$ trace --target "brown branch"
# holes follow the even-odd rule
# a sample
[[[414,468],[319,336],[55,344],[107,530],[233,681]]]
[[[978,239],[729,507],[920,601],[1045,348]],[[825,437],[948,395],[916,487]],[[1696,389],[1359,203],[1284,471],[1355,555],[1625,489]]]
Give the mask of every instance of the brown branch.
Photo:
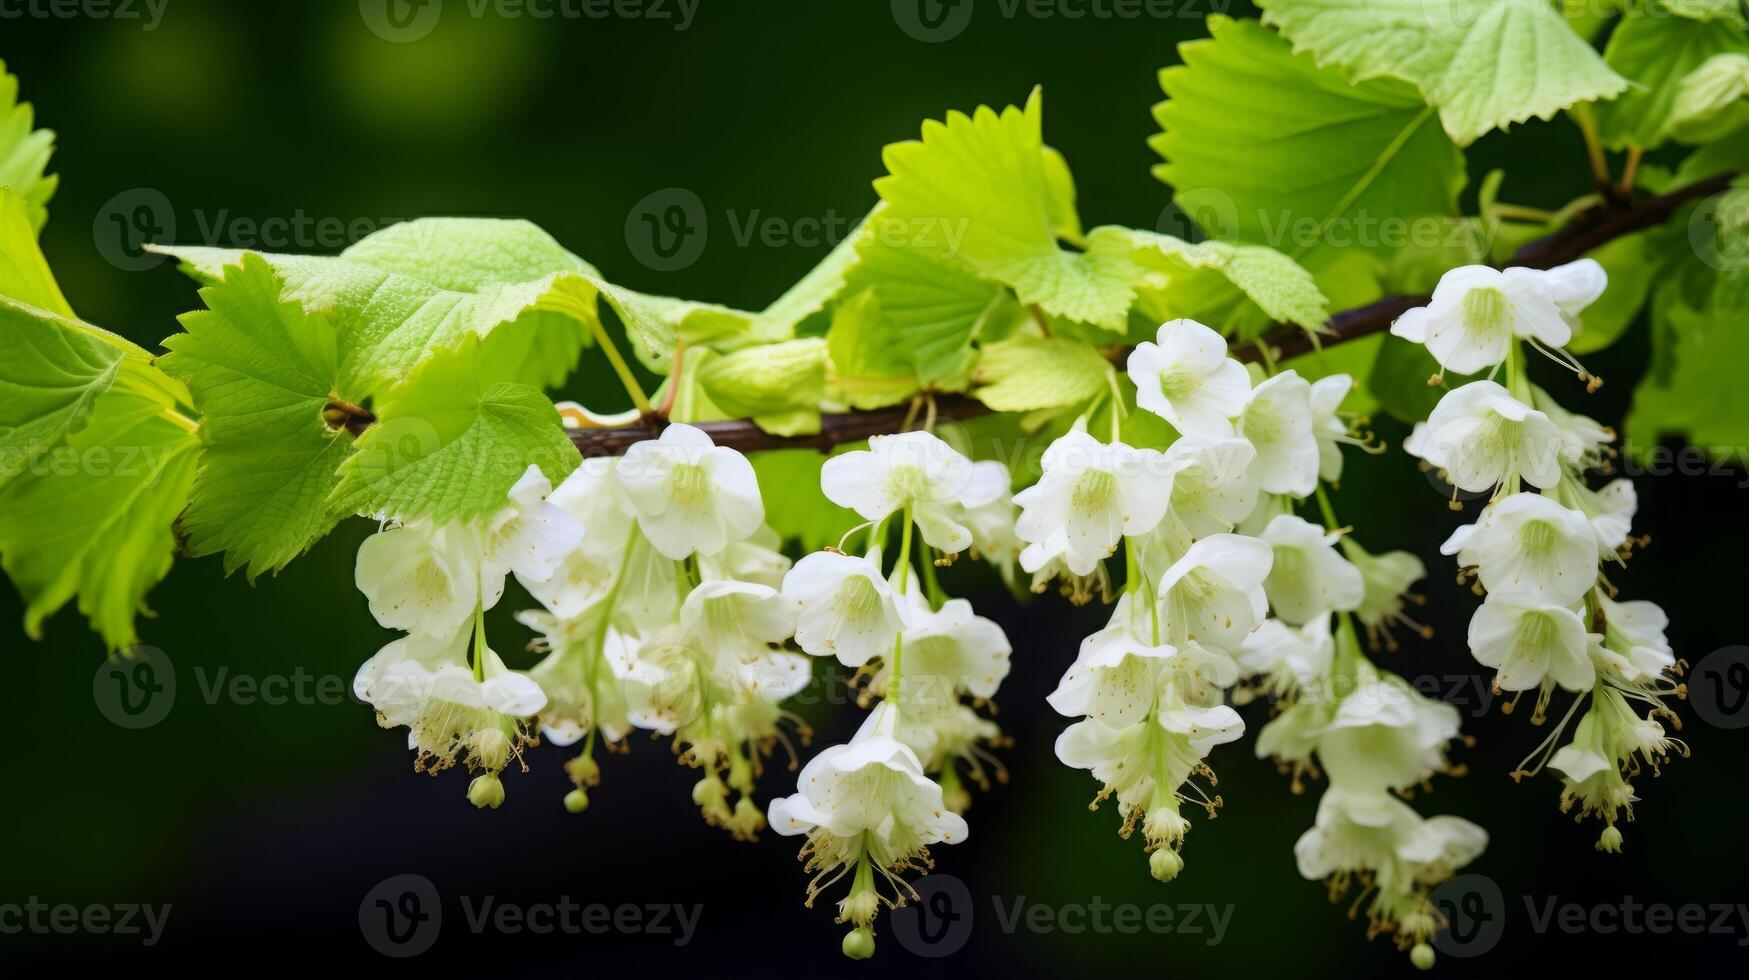
[[[1681,205],[1725,190],[1737,175],[1728,171],[1666,194],[1614,206],[1606,205],[1585,212],[1558,232],[1522,246],[1504,265],[1546,269],[1573,261],[1605,243],[1664,222]],[[900,430],[910,412],[907,405],[878,410],[823,415],[818,434],[784,437],[768,434],[746,419],[694,423],[718,444],[744,452],[792,448],[828,450],[837,445]],[[1336,313],[1318,335],[1287,326],[1271,334],[1268,341],[1276,359],[1289,358],[1384,331],[1405,311],[1428,302],[1427,296],[1387,296],[1364,306]],[[633,425],[618,428],[570,430],[571,440],[585,457],[620,455],[634,443],[659,436],[664,420],[648,415]],[[962,419],[989,412],[982,403],[962,395],[936,395],[935,408],[937,418]],[[1259,353],[1253,344],[1235,351],[1239,360],[1257,360]]]

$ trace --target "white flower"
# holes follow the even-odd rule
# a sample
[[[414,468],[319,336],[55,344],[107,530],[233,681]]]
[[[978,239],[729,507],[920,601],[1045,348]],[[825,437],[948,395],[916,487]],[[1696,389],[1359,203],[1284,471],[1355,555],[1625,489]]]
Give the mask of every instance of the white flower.
[[[1355,609],[1355,614],[1368,631],[1369,637],[1375,645],[1383,642],[1389,650],[1397,648],[1388,631],[1393,624],[1406,624],[1426,638],[1432,636],[1428,629],[1405,615],[1405,598],[1420,600],[1408,591],[1414,583],[1426,577],[1426,567],[1419,557],[1407,551],[1395,551],[1374,555],[1364,550],[1350,537],[1345,537],[1341,543],[1346,557],[1361,572],[1364,589],[1362,601]]]
[[[1572,504],[1588,518],[1595,535],[1599,557],[1604,560],[1623,560],[1618,551],[1628,541],[1637,507],[1637,493],[1631,479],[1619,478],[1594,491],[1576,481],[1565,481],[1557,493],[1564,502]]]
[[[1457,555],[1460,566],[1477,568],[1482,583],[1488,592],[1555,605],[1569,605],[1581,598],[1596,581],[1597,550],[1594,533],[1584,514],[1565,507],[1540,494],[1517,493],[1488,506],[1475,524],[1460,528],[1442,545],[1442,553]]]
[[[1258,539],[1223,533],[1199,540],[1162,577],[1157,591],[1162,608],[1161,638],[1179,648],[1191,642],[1226,651],[1237,650],[1245,637],[1262,622],[1269,605],[1263,587],[1274,557],[1268,544]]]
[[[1320,464],[1320,451],[1314,431],[1310,384],[1292,369],[1265,380],[1251,391],[1239,417],[1238,434],[1252,443],[1257,455],[1253,464],[1259,487],[1269,493],[1309,496],[1317,486]]]
[[[869,438],[869,449],[847,452],[827,460],[821,471],[821,487],[828,500],[855,511],[866,520],[878,521],[909,506],[927,544],[947,553],[960,553],[972,544],[971,532],[957,521],[961,506],[979,506],[1008,491],[1006,484],[996,484],[989,470],[976,471],[969,459],[929,432],[914,431]]]
[[[1521,691],[1539,687],[1547,681],[1573,692],[1587,691],[1595,681],[1595,670],[1588,652],[1591,638],[1581,617],[1571,609],[1492,593],[1473,615],[1469,628],[1468,641],[1473,656],[1480,664],[1497,669],[1496,683],[1502,690]]]
[[[631,728],[624,694],[617,676],[610,668],[611,662],[628,658],[627,647],[634,641],[610,626],[602,633],[604,651],[599,657],[593,647],[595,633],[592,622],[582,634],[547,611],[518,612],[518,621],[544,634],[544,644],[550,651],[528,674],[548,697],[539,717],[540,729],[548,742],[561,747],[574,744],[595,728],[610,742],[618,742]]]
[[[1252,387],[1244,365],[1227,357],[1227,343],[1217,332],[1193,320],[1179,319],[1160,325],[1155,343],[1138,343],[1127,359],[1127,371],[1136,388],[1137,405],[1166,419],[1180,434],[1225,437],[1233,435],[1231,419],[1239,414]]]
[[[861,558],[828,551],[816,552],[801,559],[784,578],[782,595],[798,612],[795,640],[804,652],[816,656],[834,656],[847,667],[859,667],[875,657],[889,655],[906,622],[899,598],[882,573],[878,549]]]
[[[1487,491],[1503,484],[1509,492],[1516,489],[1519,478],[1539,488],[1553,487],[1560,478],[1560,434],[1548,417],[1514,398],[1505,388],[1491,381],[1477,380],[1444,394],[1428,419],[1425,441],[1419,448],[1421,457],[1444,471],[1452,485],[1469,492]]]
[[[1295,515],[1279,515],[1262,532],[1261,538],[1273,548],[1273,562],[1263,587],[1275,615],[1287,623],[1297,625],[1309,622],[1331,611],[1354,610],[1364,598],[1364,584],[1361,572],[1334,548],[1341,535],[1321,528]]]
[[[1411,934],[1404,937],[1410,943],[1425,941],[1439,925],[1423,892],[1476,858],[1486,847],[1488,836],[1482,828],[1460,818],[1444,816],[1423,819],[1410,806],[1385,791],[1351,789],[1332,785],[1320,800],[1315,825],[1300,838],[1294,849],[1301,875],[1313,881],[1334,875],[1371,873],[1378,891],[1369,908],[1369,919],[1382,928],[1408,928]]]
[[[781,552],[782,539],[770,526],[762,526],[747,539],[733,543],[716,555],[700,555],[701,574],[705,578],[727,578],[770,586],[774,589],[780,589],[784,577],[792,566],[791,560]]]
[[[483,534],[482,551],[486,574],[499,576],[512,571],[525,586],[550,580],[563,561],[579,547],[585,528],[572,514],[548,500],[554,489],[539,467],[531,464],[508,492],[509,505],[492,517]]]
[[[1070,767],[1089,770],[1126,811],[1150,806],[1158,796],[1172,794],[1189,778],[1213,746],[1232,741],[1243,735],[1243,719],[1230,707],[1196,708],[1176,702],[1146,719],[1119,728],[1092,717],[1070,726],[1058,738],[1054,747],[1059,760]]]
[[[1114,728],[1123,728],[1142,720],[1155,708],[1159,666],[1178,653],[1171,645],[1151,643],[1149,600],[1135,601],[1135,593],[1124,593],[1117,602],[1107,627],[1083,639],[1078,655],[1047,700],[1051,707],[1067,717],[1085,716],[1099,720]]]
[[[808,871],[814,875],[809,891],[810,903],[822,887],[858,865],[864,856],[891,877],[892,873],[928,863],[927,848],[934,843],[956,844],[968,838],[966,821],[945,806],[941,787],[926,776],[914,751],[894,737],[896,710],[890,703],[878,706],[848,744],[826,748],[800,771],[797,793],[770,803],[769,827],[782,836],[809,835],[802,852]],[[865,929],[885,898],[877,898],[872,879],[859,874],[840,907],[844,918]]]
[[[1329,772],[1332,784],[1351,789],[1408,789],[1446,767],[1446,747],[1459,731],[1459,714],[1455,707],[1423,696],[1400,677],[1365,668],[1355,689],[1343,697],[1332,720],[1319,738],[1318,755]]]
[[[1156,451],[1135,449],[1120,443],[1104,444],[1090,437],[1080,425],[1053,442],[1043,455],[1040,481],[1014,496],[1023,511],[1017,523],[1018,536],[1032,543],[1021,558],[1028,571],[1043,566],[1039,550],[1053,550],[1048,539],[1061,532],[1062,559],[1073,574],[1092,574],[1094,566],[1113,553],[1124,535],[1144,535],[1158,525],[1169,503],[1171,487],[1164,457]]]
[[[1600,594],[1599,599],[1605,622],[1605,631],[1601,647],[1604,669],[1611,671],[1624,682],[1644,685],[1657,680],[1676,664],[1673,651],[1666,638],[1668,617],[1658,604],[1643,600],[1618,602]]]
[[[1541,271],[1517,267],[1502,271],[1476,264],[1451,270],[1441,277],[1428,306],[1408,310],[1393,324],[1390,332],[1411,342],[1422,343],[1443,368],[1460,374],[1472,374],[1503,362],[1515,338],[1529,338],[1550,347],[1564,346],[1573,333],[1556,295],[1572,297],[1564,282],[1556,289]]]
[[[1263,675],[1266,679],[1265,690],[1285,696],[1309,690],[1316,696],[1321,693],[1334,656],[1334,641],[1331,630],[1331,615],[1315,616],[1301,627],[1291,627],[1278,619],[1270,618],[1243,641],[1238,653],[1239,666],[1249,675]]]
[[[491,608],[502,594],[503,575],[484,576],[473,534],[460,524],[435,529],[423,524],[409,524],[374,533],[360,545],[355,567],[356,586],[366,596],[371,612],[382,626],[447,641],[472,617],[478,607]],[[481,596],[482,583],[488,591]]]
[[[1560,434],[1562,461],[1576,473],[1602,467],[1616,438],[1613,430],[1584,415],[1567,411],[1541,388],[1532,386],[1532,395],[1536,408],[1546,414]]]
[[[1543,274],[1544,283],[1575,337],[1581,330],[1580,313],[1599,298],[1607,289],[1607,275],[1600,263],[1590,257],[1581,259],[1547,270]]]
[[[664,556],[677,561],[696,553],[713,554],[756,531],[764,522],[764,509],[753,467],[739,451],[715,445],[704,431],[686,424],[670,424],[658,439],[634,443],[613,470],[647,538]]]
[[[713,578],[701,583],[691,591],[681,608],[679,622],[682,633],[708,650],[734,654],[765,649],[788,639],[794,631],[796,611],[774,588],[762,584]]]
[[[1313,382],[1311,388],[1311,405],[1313,420],[1313,430],[1319,450],[1319,476],[1324,482],[1335,483],[1340,479],[1343,467],[1342,444],[1358,444],[1358,440],[1350,434],[1348,423],[1339,413],[1340,407],[1353,386],[1353,378],[1346,374],[1333,374]]]
[[[1256,507],[1258,489],[1252,467],[1257,452],[1246,439],[1219,439],[1185,436],[1174,442],[1166,452],[1166,470],[1173,477],[1168,512],[1193,539],[1228,532]]]
[[[921,716],[937,716],[958,707],[962,691],[980,699],[991,699],[1010,670],[1011,645],[999,625],[974,613],[971,604],[963,599],[950,599],[935,611],[919,591],[913,591],[906,599],[910,608],[903,636],[903,716],[908,720]],[[870,686],[878,693],[886,693],[890,665],[886,665]]]
[[[1025,545],[1016,532],[1018,508],[1013,502],[1011,476],[1007,466],[998,461],[980,461],[974,463],[970,485],[974,489],[965,496],[975,501],[994,490],[994,494],[981,503],[966,504],[963,500],[961,521],[971,533],[973,554],[988,561],[1004,573],[1005,579],[1012,573],[1012,569]]]
[[[354,694],[377,709],[379,725],[385,728],[407,726],[411,745],[419,751],[420,765],[433,771],[449,767],[460,757],[492,774],[502,770],[528,740],[522,735],[520,720],[540,713],[547,698],[537,683],[525,675],[508,670],[492,650],[475,653],[484,659],[480,679],[466,660],[472,635],[460,630],[452,640],[415,635],[394,640],[361,666],[354,680]]]

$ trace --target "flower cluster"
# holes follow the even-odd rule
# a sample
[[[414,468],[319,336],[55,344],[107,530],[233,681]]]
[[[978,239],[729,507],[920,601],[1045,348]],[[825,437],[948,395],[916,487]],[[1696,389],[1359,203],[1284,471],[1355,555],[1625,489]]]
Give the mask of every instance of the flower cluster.
[[[1076,719],[1055,746],[1064,764],[1089,770],[1102,786],[1095,801],[1116,798],[1126,838],[1140,826],[1154,877],[1169,881],[1182,872],[1186,801],[1214,816],[1221,802],[1206,758],[1213,746],[1239,738],[1245,727],[1226,695],[1243,676],[1252,679],[1240,699],[1270,693],[1282,710],[1260,737],[1260,754],[1277,756],[1297,777],[1323,766],[1332,777],[1318,823],[1299,846],[1301,872],[1344,890],[1352,877],[1366,880],[1374,930],[1395,932],[1405,947],[1423,947],[1441,922],[1427,900],[1428,889],[1479,852],[1486,834],[1455,817],[1423,820],[1394,796],[1447,769],[1446,744],[1458,733],[1455,709],[1423,699],[1399,678],[1376,669],[1360,651],[1355,622],[1390,646],[1390,628],[1406,622],[1407,589],[1425,574],[1420,562],[1405,553],[1369,555],[1336,522],[1323,485],[1341,479],[1344,445],[1376,450],[1372,437],[1340,410],[1353,381],[1341,374],[1310,382],[1293,371],[1255,372],[1228,356],[1225,339],[1201,323],[1180,319],[1160,326],[1155,342],[1139,344],[1126,363],[1137,406],[1169,422],[1176,436],[1161,449],[1127,446],[1116,424],[1109,442],[1094,439],[1084,418],[1045,451],[1040,481],[1016,496],[1022,565],[1040,587],[1054,577],[1066,580],[1066,593],[1084,600],[1110,580],[1103,565],[1123,545],[1126,576],[1108,625],[1088,638],[1049,700],[1058,712]],[[1396,829],[1356,846],[1357,829],[1386,813]],[[1295,512],[1315,499],[1322,524]]]
[[[1454,508],[1458,490],[1489,494],[1479,517],[1453,534],[1443,547],[1484,600],[1471,621],[1467,642],[1476,661],[1496,671],[1495,688],[1516,694],[1534,690],[1533,723],[1542,724],[1557,689],[1574,698],[1549,735],[1513,774],[1517,779],[1552,767],[1563,779],[1561,806],[1605,821],[1598,848],[1616,852],[1623,838],[1616,824],[1637,798],[1630,780],[1648,767],[1655,773],[1671,751],[1687,752],[1669,733],[1681,725],[1664,698],[1684,696],[1679,664],[1665,638],[1666,616],[1648,601],[1619,601],[1604,568],[1624,566],[1637,542],[1630,534],[1637,496],[1625,477],[1593,490],[1586,476],[1609,468],[1614,432],[1590,419],[1562,408],[1548,392],[1529,382],[1520,341],[1573,369],[1592,391],[1601,383],[1561,348],[1582,326],[1579,314],[1605,290],[1606,275],[1594,260],[1583,260],[1549,271],[1456,269],[1442,279],[1429,306],[1405,313],[1392,332],[1425,345],[1445,370],[1490,374],[1445,393],[1425,424],[1418,426],[1407,447],[1453,486]]]
[[[839,922],[853,925],[842,946],[847,956],[864,959],[874,951],[873,922],[882,906],[894,907],[915,894],[900,875],[930,868],[929,845],[964,841],[969,831],[961,814],[970,804],[960,771],[987,787],[986,763],[1004,776],[987,747],[1001,743],[1000,728],[974,709],[987,704],[1009,671],[1010,644],[999,627],[941,591],[934,568],[975,547],[994,557],[1003,538],[1013,536],[1009,472],[1001,463],[975,463],[930,432],[917,431],[870,438],[869,448],[836,455],[822,467],[822,490],[831,501],[858,513],[871,531],[861,555],[830,548],[801,558],[782,580],[781,600],[795,620],[795,643],[809,655],[834,659],[867,680],[866,695],[883,699],[849,743],[826,748],[801,771],[796,794],[771,804],[771,827],[782,835],[806,835],[802,856],[812,876],[807,902],[848,874],[850,890],[838,903]],[[900,542],[889,569],[882,552],[895,532]]]

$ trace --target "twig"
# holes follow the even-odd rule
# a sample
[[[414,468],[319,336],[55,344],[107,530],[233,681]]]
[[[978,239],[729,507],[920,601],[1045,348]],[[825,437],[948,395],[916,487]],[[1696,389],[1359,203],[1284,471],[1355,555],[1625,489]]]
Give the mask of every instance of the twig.
[[[1610,241],[1661,223],[1683,204],[1726,190],[1737,174],[1728,171],[1658,197],[1642,199],[1622,207],[1598,207],[1581,214],[1560,231],[1522,246],[1504,265],[1545,269],[1567,263]],[[776,449],[828,450],[837,445],[904,430],[909,406],[822,416],[818,434],[784,437],[763,432],[750,419],[696,422],[717,444],[746,452]],[[1336,313],[1318,335],[1286,325],[1267,337],[1277,359],[1290,358],[1384,331],[1405,311],[1428,302],[1427,296],[1387,296],[1364,306]],[[569,432],[573,442],[585,457],[620,455],[634,443],[658,436],[665,421],[652,414],[629,426],[609,429],[580,429]],[[984,404],[963,395],[943,394],[933,398],[938,419],[963,419],[988,413]],[[1236,349],[1234,356],[1243,361],[1255,360],[1260,355],[1255,344]]]

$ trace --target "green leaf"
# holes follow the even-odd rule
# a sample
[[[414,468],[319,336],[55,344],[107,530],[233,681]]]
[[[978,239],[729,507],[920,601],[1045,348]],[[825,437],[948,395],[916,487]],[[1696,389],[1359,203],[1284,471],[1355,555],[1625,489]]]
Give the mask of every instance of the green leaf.
[[[810,552],[838,545],[844,533],[861,521],[853,511],[832,503],[821,491],[820,473],[828,455],[813,450],[801,449],[757,452],[749,455],[766,508],[767,522],[785,541],[798,541],[803,551]]]
[[[858,248],[865,230],[885,205],[878,204],[844,239],[837,243],[823,260],[798,282],[756,316],[753,332],[776,339],[791,338],[800,324],[821,311],[845,291],[847,277],[860,259]]]
[[[831,397],[857,409],[869,410],[901,403],[921,390],[911,359],[903,347],[895,342],[890,321],[883,315],[878,295],[872,290],[863,290],[842,303],[836,309],[826,338],[830,365],[829,386]]]
[[[1608,147],[1619,150],[1633,145],[1648,149],[1661,145],[1668,137],[1683,80],[1715,55],[1730,52],[1749,52],[1749,44],[1742,27],[1727,20],[1702,20],[1675,16],[1652,0],[1632,6],[1611,36],[1604,52],[1608,64],[1635,83],[1635,87],[1613,102],[1599,105],[1594,110],[1600,137]]]
[[[827,342],[820,338],[803,338],[739,350],[710,360],[700,370],[698,379],[706,395],[723,411],[733,416],[780,416],[799,411],[813,411],[816,431],[819,405],[825,387]]]
[[[4,60],[0,60],[0,188],[9,188],[22,200],[32,231],[40,231],[47,218],[46,206],[58,186],[59,177],[44,175],[54,148],[53,131],[34,129],[34,114],[31,104],[18,102],[19,80],[6,72]]]
[[[1260,0],[1265,23],[1278,27],[1293,42],[1295,50],[1315,52],[1320,64],[1336,64],[1352,71],[1357,82],[1380,77],[1402,78],[1416,85],[1429,103],[1439,108],[1444,129],[1458,145],[1466,145],[1490,131],[1534,118],[1545,119],[1574,104],[1611,98],[1628,89],[1628,83],[1600,59],[1595,50],[1572,30],[1548,0]]]
[[[1380,231],[1456,213],[1456,197],[1465,182],[1463,156],[1440,129],[1412,85],[1386,78],[1353,84],[1338,70],[1317,67],[1309,55],[1293,55],[1286,41],[1255,22],[1210,17],[1212,38],[1180,45],[1183,64],[1162,70],[1159,81],[1169,98],[1153,109],[1162,131],[1150,143],[1165,160],[1153,172],[1174,187],[1174,200],[1213,237],[1269,245],[1290,255],[1315,274],[1325,294],[1346,304],[1351,287],[1336,290],[1331,276],[1348,280],[1356,266],[1336,268],[1361,252],[1389,256],[1398,242]]]
[[[1662,0],[1663,5],[1678,16],[1699,20],[1716,21],[1724,21],[1740,27],[1749,26],[1749,21],[1745,17],[1742,0]]]
[[[341,371],[351,333],[339,330],[328,316],[308,313],[299,304],[283,299],[285,284],[263,258],[246,254],[239,265],[226,269],[220,282],[200,291],[207,308],[181,317],[185,331],[164,341],[171,352],[159,360],[165,372],[186,382],[201,419],[206,446],[182,527],[196,556],[223,552],[226,574],[245,566],[251,580],[263,572],[277,572],[333,528],[344,512],[332,506],[328,498],[339,482],[337,468],[351,451],[353,436],[343,427],[329,426],[323,412],[338,399],[357,406],[365,399],[355,379]]]
[[[1608,284],[1604,293],[1583,312],[1582,325],[1566,348],[1574,354],[1581,355],[1604,349],[1614,343],[1633,323],[1646,302],[1658,270],[1658,258],[1651,250],[1647,233],[1641,233],[1617,239],[1591,252],[1589,256],[1602,264],[1608,275]]]
[[[1749,387],[1740,384],[1737,376],[1749,358],[1749,336],[1742,328],[1742,313],[1728,310],[1701,312],[1679,303],[1668,306],[1661,329],[1654,332],[1655,341],[1667,348],[1659,353],[1669,361],[1670,371],[1667,379],[1650,372],[1637,388],[1626,422],[1627,444],[1642,459],[1666,437],[1680,435],[1715,459],[1749,460],[1749,396]]]
[[[8,189],[0,187],[0,296],[70,319],[76,316],[61,292],[36,240],[36,233],[25,201]]]
[[[83,428],[98,399],[111,388],[127,352],[100,333],[74,320],[0,297],[0,371],[0,487],[8,482],[54,445]]]
[[[155,394],[148,383],[119,385],[97,400],[88,425],[35,463],[29,475],[0,488],[0,562],[26,600],[25,630],[39,640],[43,621],[77,595],[79,608],[112,650],[137,644],[135,617],[143,608],[145,594],[169,571],[176,548],[172,525],[187,500],[198,448],[191,423],[177,415],[162,387]],[[135,360],[128,362],[135,370],[150,370]]]
[[[1069,177],[1059,159],[1050,163],[1042,139],[1042,96],[1035,90],[1024,109],[1010,106],[999,113],[981,105],[972,116],[951,112],[944,122],[925,121],[921,140],[890,144],[882,154],[890,174],[875,181],[876,189],[888,206],[874,224],[883,241],[902,241],[936,259],[962,263],[981,277],[1012,287],[1023,304],[1036,304],[1051,314],[1121,331],[1133,297],[1134,268],[1126,254],[1099,248],[1074,253],[1058,246],[1059,231],[1072,231],[1064,199]]]
[[[878,304],[879,319],[873,342],[889,346],[896,365],[913,373],[919,386],[940,390],[963,390],[976,355],[971,343],[997,309],[1006,292],[1002,287],[980,280],[959,267],[936,260],[920,250],[886,244],[871,237],[861,243],[861,259],[847,280],[850,291],[872,290]]]
[[[1065,338],[1039,338],[1021,337],[985,346],[972,378],[979,386],[973,395],[994,411],[1005,412],[1067,407],[1084,402],[1108,390],[1114,368],[1095,348]]]
[[[1169,310],[1156,311],[1155,319],[1167,319],[1174,315],[1195,316],[1210,305],[1206,299],[1177,305],[1172,301],[1178,297],[1207,296],[1211,279],[1221,280],[1258,307],[1270,321],[1292,323],[1314,331],[1322,329],[1329,315],[1327,301],[1310,273],[1292,259],[1266,246],[1210,241],[1194,244],[1167,235],[1113,226],[1101,226],[1088,235],[1089,246],[1097,247],[1109,239],[1130,249],[1131,257],[1158,281],[1154,284]]]
[[[379,421],[357,440],[355,453],[340,467],[341,481],[330,499],[337,508],[352,512],[404,519],[426,518],[439,523],[483,517],[505,506],[507,492],[532,463],[557,485],[580,461],[550,400],[533,386],[496,381],[477,340],[469,337],[458,348],[434,353],[413,376],[392,392],[378,415]]]
[[[1672,138],[1685,143],[1709,143],[1749,126],[1749,54],[1733,51],[1714,55],[1680,80],[1670,107],[1668,133]]]

